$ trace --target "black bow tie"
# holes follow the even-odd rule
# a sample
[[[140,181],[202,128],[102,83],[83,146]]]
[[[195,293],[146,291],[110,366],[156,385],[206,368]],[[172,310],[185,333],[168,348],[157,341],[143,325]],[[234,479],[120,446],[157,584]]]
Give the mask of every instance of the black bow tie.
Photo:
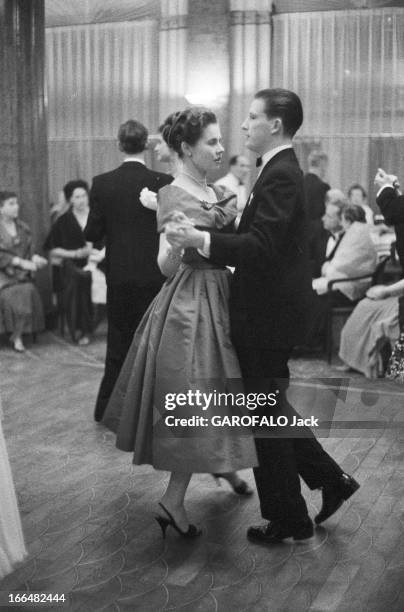
[[[258,157],[256,160],[256,167],[260,167],[262,164],[262,157]]]

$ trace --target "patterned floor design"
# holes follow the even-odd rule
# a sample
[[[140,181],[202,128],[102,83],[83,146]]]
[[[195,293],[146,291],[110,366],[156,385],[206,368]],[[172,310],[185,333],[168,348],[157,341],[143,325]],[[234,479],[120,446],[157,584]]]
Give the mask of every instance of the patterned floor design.
[[[130,456],[115,449],[113,435],[92,421],[93,404],[101,374],[105,345],[102,327],[92,345],[81,349],[48,332],[22,356],[0,346],[0,386],[5,414],[3,423],[15,480],[29,555],[25,563],[0,583],[0,591],[65,592],[67,604],[48,608],[55,610],[121,612],[129,611],[234,612],[402,612],[404,605],[403,579],[404,575],[404,468],[403,389],[384,381],[368,382],[358,375],[343,379],[348,392],[338,404],[336,413],[342,421],[353,417],[374,422],[374,428],[335,431],[335,435],[324,440],[325,447],[362,485],[360,491],[331,519],[318,529],[310,544],[281,544],[270,549],[249,543],[244,535],[248,526],[259,521],[257,496],[245,500],[235,495],[225,484],[219,489],[209,475],[194,475],[187,498],[189,516],[203,527],[203,536],[196,542],[182,541],[170,530],[164,541],[152,516],[166,483],[167,474],[131,465]],[[335,378],[341,374],[318,359],[293,361],[292,372],[309,381],[312,377]],[[303,488],[312,516],[319,508],[320,494]],[[253,486],[251,470],[243,474]],[[30,610],[26,606],[1,609]]]

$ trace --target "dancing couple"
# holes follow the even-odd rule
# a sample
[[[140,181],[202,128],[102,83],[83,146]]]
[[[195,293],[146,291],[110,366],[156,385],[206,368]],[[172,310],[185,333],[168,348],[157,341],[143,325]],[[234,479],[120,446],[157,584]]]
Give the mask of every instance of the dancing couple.
[[[322,507],[314,522],[321,523],[331,516],[360,486],[323,449],[309,428],[301,428],[299,437],[278,436],[273,429],[251,432],[211,427],[172,429],[165,425],[164,396],[192,388],[208,392],[221,386],[228,391],[232,381],[243,378],[246,393],[279,393],[276,408],[257,407],[256,414],[292,417],[300,417],[287,401],[286,392],[289,376],[288,361],[293,347],[303,341],[311,288],[304,207],[303,176],[292,146],[292,138],[303,122],[302,101],[292,92],[281,89],[265,89],[256,94],[242,127],[246,135],[246,147],[257,155],[260,171],[236,231],[233,224],[237,213],[234,197],[207,183],[205,176],[221,162],[223,150],[219,125],[214,114],[207,109],[193,108],[177,113],[162,132],[166,143],[181,157],[182,167],[174,181],[158,192],[157,224],[160,235],[158,263],[167,280],[140,323],[104,416],[104,424],[116,432],[118,449],[134,452],[134,464],[149,463],[157,469],[171,472],[168,486],[159,504],[157,519],[164,533],[169,525],[185,538],[199,537],[201,530],[189,522],[184,503],[185,495],[192,472],[207,472],[225,477],[239,495],[251,494],[249,487],[238,475],[238,470],[253,466],[264,525],[248,529],[248,538],[268,545],[289,538],[304,540],[313,536],[313,527],[300,486],[300,475],[310,488],[322,490]],[[183,402],[174,413],[180,417],[196,414],[196,408]],[[233,406],[220,406],[221,416],[234,410]],[[233,278],[226,266],[236,267]]]

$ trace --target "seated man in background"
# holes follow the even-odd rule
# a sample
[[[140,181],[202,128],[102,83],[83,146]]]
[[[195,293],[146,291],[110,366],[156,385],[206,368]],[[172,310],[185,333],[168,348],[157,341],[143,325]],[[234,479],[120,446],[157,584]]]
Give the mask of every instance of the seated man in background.
[[[326,316],[330,298],[331,304],[337,306],[352,305],[362,298],[369,287],[371,280],[348,281],[337,285],[332,292],[330,297],[327,293],[330,280],[342,279],[374,273],[377,263],[377,255],[366,220],[364,211],[361,207],[353,205],[347,205],[342,201],[336,201],[332,204],[328,204],[323,221],[326,229],[335,233],[338,227],[342,228],[338,233],[333,247],[322,267],[320,277],[313,280],[313,287],[314,291],[312,311],[312,320],[307,341],[310,346],[322,341],[325,334]]]
[[[319,224],[312,235],[309,246],[310,250],[310,258],[312,278],[316,278],[321,276],[321,268],[324,262],[329,258],[340,239],[343,230],[339,210],[346,202],[343,192],[339,189],[329,189],[325,195],[325,213],[319,221]],[[335,202],[335,207],[328,205],[333,205]]]
[[[350,204],[357,205],[361,207],[364,211],[366,219],[366,223],[373,225],[374,223],[374,214],[371,208],[367,203],[367,194],[364,188],[359,184],[353,184],[348,191],[348,200]]]
[[[246,156],[240,155],[233,155],[229,161],[229,172],[224,176],[216,181],[215,185],[221,186],[237,195],[237,205],[238,213],[241,214],[246,204],[248,195],[246,187],[250,171],[250,164]]]

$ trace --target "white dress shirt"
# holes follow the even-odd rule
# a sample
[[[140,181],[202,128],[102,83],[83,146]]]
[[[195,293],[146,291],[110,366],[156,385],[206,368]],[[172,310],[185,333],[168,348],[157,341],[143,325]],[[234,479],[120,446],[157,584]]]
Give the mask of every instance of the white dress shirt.
[[[341,231],[330,235],[327,242],[325,254],[326,258],[330,255],[335,246],[344,230],[341,230]]]
[[[133,156],[129,156],[125,158],[124,157],[123,163],[128,162],[136,162],[146,165],[145,160],[142,158],[141,158],[134,155]]]
[[[262,155],[262,162],[258,173],[257,178],[259,177],[265,165],[274,157],[279,153],[284,150],[291,149],[293,148],[291,143],[287,144],[281,145],[272,149],[268,151]],[[211,238],[209,232],[204,232],[204,244],[202,249],[198,249],[198,251],[203,257],[210,258],[210,250]],[[252,198],[252,192],[247,202],[246,206],[248,206]]]

